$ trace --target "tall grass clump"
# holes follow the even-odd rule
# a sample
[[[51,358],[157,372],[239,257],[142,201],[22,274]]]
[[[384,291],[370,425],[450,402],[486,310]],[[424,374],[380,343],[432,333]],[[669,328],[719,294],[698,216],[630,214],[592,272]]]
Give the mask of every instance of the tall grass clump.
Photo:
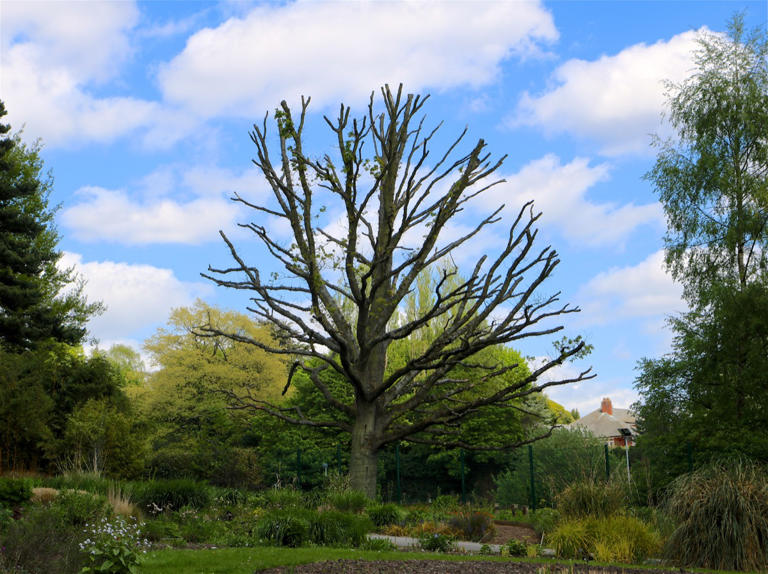
[[[170,510],[177,511],[184,507],[188,507],[200,509],[206,507],[211,501],[210,487],[206,484],[189,479],[167,479],[135,484],[132,493],[132,497],[141,509],[152,514]]]
[[[649,526],[633,516],[620,515],[606,517],[574,518],[562,521],[548,537],[548,543],[555,547],[557,555],[562,558],[583,559],[593,556],[596,560],[608,562],[633,563],[654,555],[660,550],[661,543],[659,534]]]
[[[626,504],[626,491],[624,485],[619,482],[613,481],[606,482],[587,479],[583,479],[569,485],[557,496],[557,508],[564,516],[573,518],[594,517],[607,517],[618,513],[623,510]]]
[[[681,566],[734,571],[765,571],[768,567],[768,471],[762,466],[742,459],[734,461],[719,461],[680,477],[672,483],[667,504],[668,511],[678,525],[668,540],[665,554],[673,562]]]

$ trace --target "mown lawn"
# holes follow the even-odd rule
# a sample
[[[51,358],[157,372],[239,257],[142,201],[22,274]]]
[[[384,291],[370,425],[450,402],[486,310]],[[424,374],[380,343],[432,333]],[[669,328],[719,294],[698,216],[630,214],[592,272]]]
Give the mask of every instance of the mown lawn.
[[[233,548],[190,550],[182,549],[172,549],[149,552],[139,571],[142,574],[224,574],[251,574],[255,571],[278,566],[288,566],[328,560],[349,559],[380,560],[402,560],[415,559],[509,561],[509,558],[497,556],[479,556],[448,554],[438,554],[403,552],[394,551],[388,552],[362,551],[343,548],[327,548],[321,547],[307,548],[254,547],[256,548]]]

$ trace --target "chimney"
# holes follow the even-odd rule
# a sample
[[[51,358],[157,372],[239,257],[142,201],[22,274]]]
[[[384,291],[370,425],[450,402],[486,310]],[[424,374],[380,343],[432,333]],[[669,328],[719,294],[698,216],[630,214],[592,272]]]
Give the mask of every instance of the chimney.
[[[605,413],[609,415],[613,415],[613,411],[612,404],[610,398],[603,398],[601,404],[601,412]]]

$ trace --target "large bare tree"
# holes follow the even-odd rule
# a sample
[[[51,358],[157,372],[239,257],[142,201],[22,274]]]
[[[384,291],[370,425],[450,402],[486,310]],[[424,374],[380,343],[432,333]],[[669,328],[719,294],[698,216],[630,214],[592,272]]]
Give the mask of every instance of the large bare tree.
[[[229,238],[221,232],[235,262],[230,268],[211,268],[204,276],[222,286],[250,291],[254,316],[272,325],[283,345],[269,346],[238,333],[225,333],[210,324],[204,329],[210,336],[224,335],[290,357],[293,362],[286,390],[295,371],[304,370],[332,409],[339,409],[350,423],[331,417],[319,421],[300,412],[244,395],[233,396],[235,407],[257,409],[298,425],[335,428],[351,435],[350,477],[352,486],[374,496],[378,450],[384,445],[411,436],[449,446],[483,449],[483,445],[463,444],[452,431],[453,424],[489,405],[503,405],[548,387],[592,378],[588,369],[569,379],[538,382],[544,373],[584,350],[580,339],[558,345],[556,355],[524,377],[510,378],[516,382],[493,387],[493,392],[476,392],[515,368],[528,368],[518,364],[482,364],[472,358],[483,349],[528,338],[552,335],[563,328],[550,320],[579,310],[559,302],[559,293],[542,296],[537,291],[560,261],[552,247],[535,248],[537,214],[530,203],[522,207],[494,257],[484,256],[460,278],[444,264],[430,307],[416,318],[402,314],[402,301],[413,289],[420,274],[434,268],[488,226],[500,221],[501,205],[461,237],[440,241],[448,223],[473,199],[500,181],[488,181],[504,160],[492,160],[482,139],[465,155],[456,156],[466,130],[433,162],[428,149],[438,129],[426,131],[420,111],[428,98],[383,88],[381,106],[372,95],[366,116],[350,120],[350,108],[342,104],[337,119],[324,118],[334,135],[340,158],[335,164],[329,154],[315,159],[306,152],[304,128],[310,98],[304,98],[297,116],[284,101],[274,115],[278,138],[268,138],[268,115],[250,134],[258,154],[253,161],[266,178],[275,198],[274,205],[257,205],[236,194],[234,200],[254,210],[262,222],[241,225],[255,234],[285,271],[265,279],[257,262],[247,262]],[[386,366],[389,344],[411,336],[429,324],[439,322],[443,330],[421,351],[396,368]],[[325,201],[336,200],[346,216],[340,234],[317,224]],[[330,368],[343,376],[353,388],[353,401],[343,401],[324,383],[320,373]],[[292,242],[280,242],[263,221],[271,216],[285,222],[293,234]],[[472,377],[457,378],[451,374],[467,371],[466,366],[474,368]],[[414,247],[413,234],[424,234]]]

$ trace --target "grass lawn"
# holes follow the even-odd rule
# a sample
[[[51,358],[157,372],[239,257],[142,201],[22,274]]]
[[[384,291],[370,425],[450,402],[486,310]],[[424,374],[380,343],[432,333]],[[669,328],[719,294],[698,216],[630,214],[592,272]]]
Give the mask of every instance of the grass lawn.
[[[253,548],[229,548],[196,550],[174,549],[156,551],[148,553],[139,571],[142,574],[213,574],[218,573],[251,574],[255,571],[278,566],[288,566],[320,561],[343,559],[388,560],[429,559],[442,560],[468,560],[507,561],[511,559],[498,556],[479,556],[448,554],[436,554],[392,551],[388,552],[362,551],[345,548],[329,548],[323,547],[303,548],[255,547]]]

